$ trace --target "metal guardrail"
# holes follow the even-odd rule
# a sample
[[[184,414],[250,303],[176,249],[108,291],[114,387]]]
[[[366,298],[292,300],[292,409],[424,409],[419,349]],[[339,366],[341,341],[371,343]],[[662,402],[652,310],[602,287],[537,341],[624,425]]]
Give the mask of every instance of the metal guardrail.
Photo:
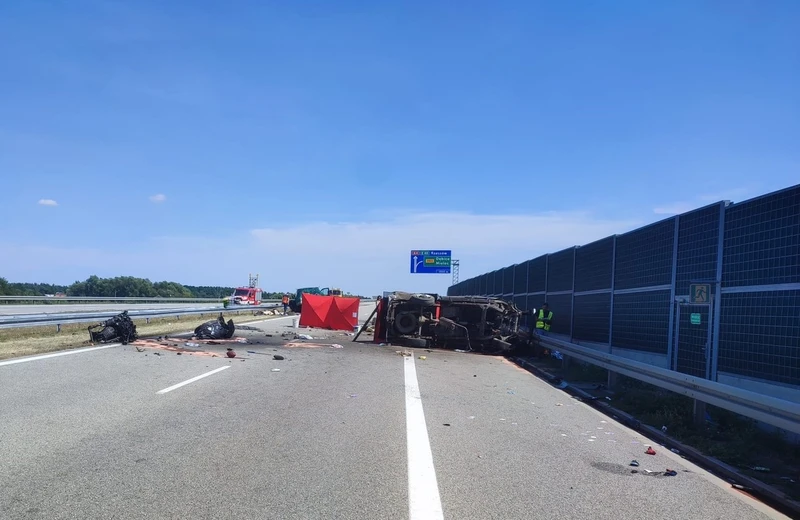
[[[548,336],[540,336],[540,342],[569,356],[606,369],[698,400],[725,409],[788,431],[800,434],[800,404],[708,380],[624,358]]]
[[[34,296],[0,296],[0,302],[9,302],[28,301],[54,303],[69,302],[113,302],[127,303],[136,302],[159,303],[190,303],[213,302],[220,302],[222,298],[174,298],[152,297],[86,297],[82,296],[62,297]],[[267,303],[279,302],[280,300],[274,299],[269,300],[262,300],[262,302]]]
[[[60,330],[61,325],[69,324],[102,322],[120,313],[120,311],[102,311],[100,312],[86,312],[47,314],[15,315],[0,318],[0,329],[20,328],[46,326],[55,326]],[[273,309],[279,306],[278,304],[263,304],[259,306],[231,305],[226,308],[221,306],[185,309],[181,308],[165,309],[129,310],[128,314],[133,319],[145,319],[174,316],[178,318],[182,316],[226,312],[243,312]]]

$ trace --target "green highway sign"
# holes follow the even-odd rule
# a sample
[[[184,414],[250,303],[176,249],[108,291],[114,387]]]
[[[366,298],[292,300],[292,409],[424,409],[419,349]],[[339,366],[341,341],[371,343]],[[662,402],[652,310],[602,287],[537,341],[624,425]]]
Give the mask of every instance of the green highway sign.
[[[711,288],[710,284],[690,284],[690,303],[695,304],[705,304],[710,303],[710,296]]]
[[[700,325],[701,323],[701,314],[699,313],[691,313],[690,318],[690,323],[693,325]]]

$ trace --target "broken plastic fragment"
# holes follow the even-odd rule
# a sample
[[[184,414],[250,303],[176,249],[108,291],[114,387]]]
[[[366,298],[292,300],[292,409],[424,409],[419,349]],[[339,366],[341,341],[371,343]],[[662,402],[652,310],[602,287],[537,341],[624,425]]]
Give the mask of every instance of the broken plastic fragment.
[[[649,455],[656,455],[656,451],[651,447],[648,447],[645,453]]]
[[[277,368],[274,368],[270,370],[273,372],[280,372],[281,369]]]

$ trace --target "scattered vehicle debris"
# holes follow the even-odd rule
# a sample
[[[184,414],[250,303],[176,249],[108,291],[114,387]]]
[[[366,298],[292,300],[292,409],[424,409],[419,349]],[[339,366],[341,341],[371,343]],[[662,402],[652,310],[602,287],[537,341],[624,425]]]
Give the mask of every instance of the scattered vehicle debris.
[[[195,337],[199,339],[228,339],[232,338],[236,328],[232,319],[225,321],[221,312],[219,316],[216,320],[214,320],[207,322],[197,327],[194,332]]]
[[[234,350],[230,348],[228,348],[226,354],[228,358],[235,358],[236,356],[236,354]]]
[[[487,297],[462,297],[395,292],[384,298],[380,318],[385,325],[386,340],[390,343],[411,347],[436,347],[452,348],[458,351],[478,351],[490,353],[507,353],[525,345],[530,341],[530,333],[520,326],[520,317],[526,314],[512,303],[499,299]]]
[[[273,354],[273,359],[276,360],[283,360],[285,359],[284,356],[275,354],[274,356]]]
[[[92,343],[105,343],[118,341],[124,345],[136,340],[138,338],[135,325],[129,316],[127,310],[103,322],[88,327],[89,336]]]

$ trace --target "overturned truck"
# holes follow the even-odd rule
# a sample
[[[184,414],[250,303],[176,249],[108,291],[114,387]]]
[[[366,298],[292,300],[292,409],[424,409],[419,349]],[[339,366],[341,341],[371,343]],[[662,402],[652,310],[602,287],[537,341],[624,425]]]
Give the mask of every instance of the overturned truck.
[[[520,318],[525,314],[512,303],[490,297],[457,297],[395,292],[382,300],[381,320],[384,325],[385,340],[391,343],[413,347],[438,347],[494,353],[508,353],[529,343],[529,335],[526,328],[520,326]]]

